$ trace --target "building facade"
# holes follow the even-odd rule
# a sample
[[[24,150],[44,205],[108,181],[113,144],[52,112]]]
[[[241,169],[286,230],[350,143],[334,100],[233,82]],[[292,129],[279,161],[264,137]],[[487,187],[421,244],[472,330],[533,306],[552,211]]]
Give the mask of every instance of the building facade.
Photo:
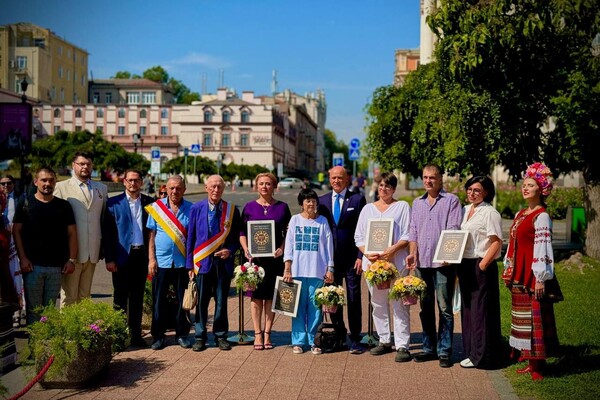
[[[19,23],[0,26],[0,87],[21,94],[20,83],[24,78],[28,83],[27,96],[35,98],[44,103],[61,104],[83,104],[87,103],[88,82],[87,78],[88,70],[88,52],[66,41],[50,30],[28,23]]]
[[[420,63],[420,49],[399,49],[395,51],[395,61],[394,82],[394,86],[398,87],[403,85],[408,74],[409,73],[416,70]]]
[[[88,102],[94,104],[116,104],[143,105],[141,106],[160,104],[158,105],[174,104],[174,97],[170,86],[157,82],[142,78],[138,79],[109,79],[93,80],[89,82]]]

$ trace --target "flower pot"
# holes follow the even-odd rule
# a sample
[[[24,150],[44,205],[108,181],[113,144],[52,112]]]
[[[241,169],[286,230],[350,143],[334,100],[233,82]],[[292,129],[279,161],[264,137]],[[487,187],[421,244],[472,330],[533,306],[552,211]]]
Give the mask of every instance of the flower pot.
[[[105,370],[112,358],[111,345],[110,341],[104,341],[98,348],[90,350],[78,349],[76,357],[68,364],[61,369],[57,369],[58,365],[51,365],[50,368],[40,381],[41,386],[47,389],[81,388],[86,386],[93,381],[96,376]],[[36,358],[35,365],[36,371],[40,371],[52,355],[48,353],[39,358]]]
[[[405,295],[407,296],[402,296],[401,298],[403,305],[407,305],[408,306],[417,304],[417,300],[418,300],[417,296],[409,295]]]
[[[322,305],[322,312],[324,313],[328,313],[332,314],[337,312],[338,306],[336,305]]]
[[[391,285],[391,280],[387,279],[389,280],[384,281],[380,283],[376,284],[377,289],[382,290],[390,289]]]
[[[249,282],[244,282],[243,287],[243,291],[246,292],[253,292],[255,291],[257,286],[255,284],[247,283]],[[251,297],[251,294],[250,295]]]

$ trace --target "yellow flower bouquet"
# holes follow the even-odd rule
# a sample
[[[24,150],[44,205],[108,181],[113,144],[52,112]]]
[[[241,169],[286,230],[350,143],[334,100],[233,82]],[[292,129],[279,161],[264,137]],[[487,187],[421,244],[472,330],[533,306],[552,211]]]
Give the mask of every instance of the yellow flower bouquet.
[[[398,271],[394,264],[390,262],[382,260],[378,260],[371,264],[368,269],[365,273],[365,278],[367,282],[381,290],[388,289],[390,288],[392,279],[398,276]]]
[[[425,292],[426,286],[427,286],[424,280],[416,276],[410,275],[409,275],[398,278],[389,293],[389,298],[396,300],[402,300],[404,305],[412,305],[416,304],[417,300],[422,298]]]
[[[315,305],[322,307],[323,312],[330,313],[335,313],[338,306],[342,306],[346,304],[345,291],[342,286],[329,285],[316,289],[315,294]]]

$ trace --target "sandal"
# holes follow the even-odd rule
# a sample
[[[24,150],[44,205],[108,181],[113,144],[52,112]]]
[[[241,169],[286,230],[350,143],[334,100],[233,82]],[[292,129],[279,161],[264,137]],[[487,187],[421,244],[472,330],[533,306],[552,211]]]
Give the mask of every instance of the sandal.
[[[300,346],[293,346],[293,353],[296,354],[302,354],[303,352],[303,348]]]
[[[322,349],[314,345],[311,348],[311,353],[314,355],[318,355],[322,354]]]
[[[269,335],[269,340],[267,343],[266,341],[266,336],[264,338],[265,340],[263,340],[264,342],[264,349],[266,350],[270,350],[274,348],[273,344],[271,342],[270,338],[271,332],[269,331],[265,331],[264,334],[267,335]]]
[[[263,331],[260,331],[255,333],[255,337],[254,350],[255,350],[259,351],[264,350],[265,346],[262,344],[256,344],[256,340],[260,337],[262,340],[263,336]]]

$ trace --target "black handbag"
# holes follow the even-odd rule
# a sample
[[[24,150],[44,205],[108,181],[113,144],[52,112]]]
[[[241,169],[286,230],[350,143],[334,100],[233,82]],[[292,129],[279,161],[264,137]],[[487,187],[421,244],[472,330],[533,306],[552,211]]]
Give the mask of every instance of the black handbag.
[[[346,340],[347,330],[342,323],[326,322],[324,317],[324,320],[317,329],[314,340],[314,344],[321,349],[323,353],[341,351],[346,349]]]
[[[557,303],[564,300],[564,297],[555,273],[552,279],[545,281],[544,286],[544,298],[541,300],[554,303]]]

